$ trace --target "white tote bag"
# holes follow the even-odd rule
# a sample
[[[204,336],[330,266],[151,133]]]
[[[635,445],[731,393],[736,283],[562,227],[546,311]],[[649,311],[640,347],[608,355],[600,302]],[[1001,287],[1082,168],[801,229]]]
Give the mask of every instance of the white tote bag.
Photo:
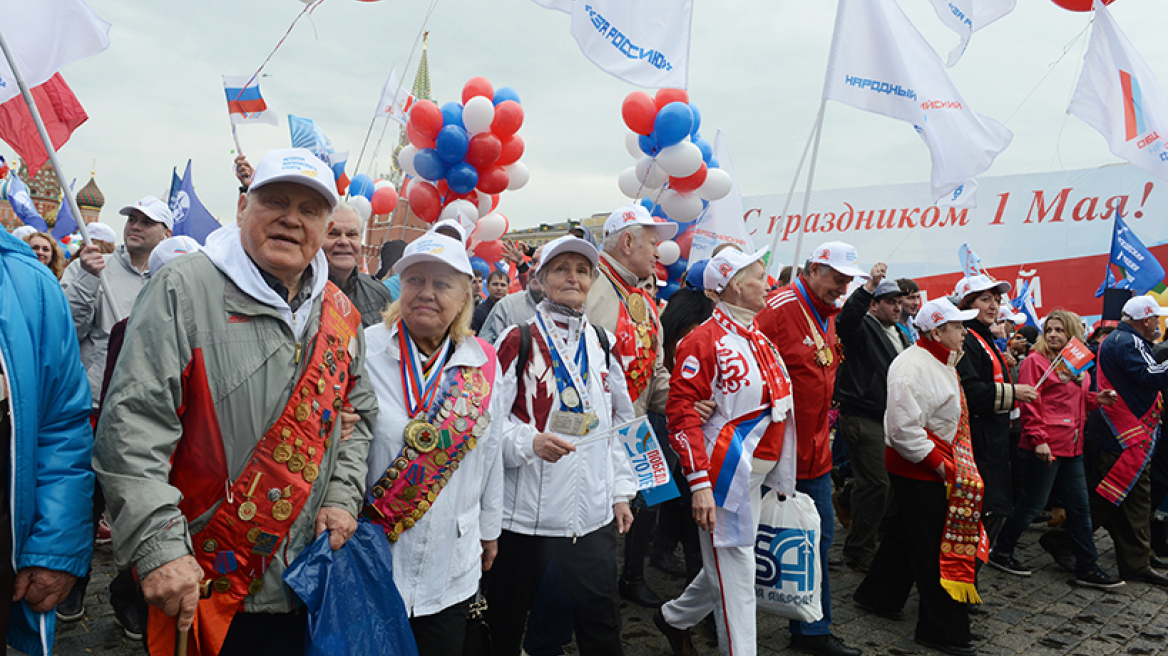
[[[771,490],[763,498],[755,546],[756,566],[756,603],[763,610],[782,617],[808,622],[822,620],[821,592],[822,573],[819,560],[820,519],[813,500],[808,495],[797,492],[781,501],[776,491]]]

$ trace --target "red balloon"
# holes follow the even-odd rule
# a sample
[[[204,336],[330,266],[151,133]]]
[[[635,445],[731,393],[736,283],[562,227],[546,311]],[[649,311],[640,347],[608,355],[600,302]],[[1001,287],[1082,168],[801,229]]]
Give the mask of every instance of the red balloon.
[[[508,100],[501,103],[495,107],[495,116],[491,126],[491,131],[501,139],[512,135],[516,133],[522,125],[524,116],[522,107],[518,102]]]
[[[506,190],[509,183],[509,176],[502,166],[493,165],[479,172],[479,181],[477,187],[478,190],[488,194],[498,194]]]
[[[491,211],[493,211],[498,207],[500,200],[500,194],[496,193],[491,195],[492,200]]]
[[[441,203],[438,191],[433,185],[426,183],[419,183],[411,186],[409,197],[409,207],[414,214],[428,223],[432,223],[438,218],[441,208]]]
[[[413,124],[407,124],[407,137],[411,145],[418,149],[431,149],[435,148],[436,143],[434,138],[425,135],[416,130]]]
[[[413,178],[408,177],[404,177],[400,186],[399,195],[407,199],[408,201],[409,193],[409,188]]]
[[[644,91],[634,91],[627,96],[622,105],[622,116],[627,126],[636,134],[648,136],[653,130],[658,107],[652,97]]]
[[[488,242],[481,242],[476,245],[474,249],[474,255],[481,258],[489,263],[497,262],[501,260],[503,247],[501,240],[495,240]]]
[[[668,272],[665,266],[659,262],[655,264],[655,276],[658,280],[665,281],[669,280]]]
[[[521,136],[516,134],[502,141],[502,149],[500,155],[495,163],[500,166],[507,166],[514,163],[520,159],[525,149],[525,144]]]
[[[672,102],[681,102],[689,105],[689,97],[687,91],[682,89],[666,88],[658,91],[655,97],[655,105],[658,110],[662,108],[666,105]]]
[[[468,149],[464,160],[480,171],[496,162],[503,151],[502,141],[492,133],[486,132],[470,137]]]
[[[698,171],[688,177],[681,178],[670,176],[669,181],[670,187],[676,191],[681,192],[691,192],[699,188],[705,182],[708,172],[708,168],[706,164],[702,163]]]
[[[471,191],[464,194],[458,194],[453,192],[449,192],[444,195],[445,202],[444,207],[457,200],[465,200],[469,201],[477,206],[477,192],[472,189]]]
[[[408,123],[419,133],[434,139],[443,126],[443,117],[439,106],[431,100],[421,100],[414,103],[410,111]]]
[[[473,97],[482,96],[492,100],[494,96],[494,90],[492,84],[484,77],[479,76],[470,79],[464,86],[462,92],[462,103],[464,104]]]
[[[1071,11],[1080,12],[1084,12],[1091,11],[1093,7],[1093,0],[1051,0],[1058,6]],[[1105,5],[1109,5],[1115,0],[1103,0]]]
[[[691,228],[680,234],[675,236],[673,240],[680,248],[680,258],[689,259],[694,235],[694,230]]]
[[[385,186],[374,192],[371,202],[373,214],[383,215],[391,213],[394,211],[399,201],[398,193],[390,186]]]

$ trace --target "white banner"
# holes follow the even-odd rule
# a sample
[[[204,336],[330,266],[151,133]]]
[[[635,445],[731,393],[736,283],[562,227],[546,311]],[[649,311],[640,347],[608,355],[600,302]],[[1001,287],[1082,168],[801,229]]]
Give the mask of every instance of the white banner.
[[[961,40],[955,49],[950,52],[947,66],[953,67],[965,52],[972,34],[1011,12],[1016,7],[1016,0],[931,0],[936,12],[943,23],[957,34]]]
[[[39,86],[68,64],[104,51],[109,45],[108,33],[111,26],[100,18],[82,0],[0,0],[0,19],[4,27],[4,36],[29,89]],[[21,94],[14,76],[5,58],[0,57],[0,104]]]
[[[732,182],[731,193],[719,200],[710,202],[706,210],[694,226],[694,233],[688,261],[694,262],[711,257],[714,249],[722,243],[733,243],[741,250],[748,251],[753,249],[748,231],[742,218],[744,214],[743,197],[736,182]],[[734,178],[733,165],[722,130],[718,129],[716,133],[713,151],[721,169]]]
[[[375,116],[385,116],[403,125],[406,124],[409,110],[415,100],[409,89],[402,86],[402,81],[398,78],[395,65],[391,71],[383,87]]]

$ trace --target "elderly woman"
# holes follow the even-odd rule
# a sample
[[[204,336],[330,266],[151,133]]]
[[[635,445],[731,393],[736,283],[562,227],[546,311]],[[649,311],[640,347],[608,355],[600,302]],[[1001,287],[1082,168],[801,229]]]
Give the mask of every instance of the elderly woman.
[[[1020,381],[1038,388],[1038,400],[1021,407],[1022,435],[1020,444],[1022,471],[1022,491],[1012,515],[1005,525],[989,558],[990,566],[1022,577],[1031,573],[1012,555],[1022,533],[1045,506],[1053,490],[1066,512],[1065,526],[1070,536],[1076,562],[1075,579],[1079,585],[1111,589],[1124,583],[1108,575],[1097,565],[1098,553],[1094,543],[1083,457],[1084,431],[1088,414],[1102,405],[1115,402],[1115,390],[1092,393],[1090,373],[1074,374],[1065,363],[1054,364],[1071,339],[1083,340],[1081,320],[1077,314],[1058,308],[1049,314],[1043,324],[1043,332],[1032,352],[1021,364]]]
[[[750,656],[757,652],[755,613],[755,537],[760,515],[762,485],[777,489],[781,494],[793,494],[795,487],[795,442],[791,382],[778,351],[764,335],[753,327],[754,316],[764,307],[768,289],[764,263],[765,250],[750,254],[727,248],[712,257],[702,273],[705,292],[717,301],[712,317],[690,332],[677,346],[667,409],[670,439],[692,493],[692,511],[698,527],[703,569],[678,598],[666,603],[654,616],[655,625],[667,636],[674,654],[695,654],[688,630],[714,610],[721,653]],[[698,402],[713,398],[714,414],[705,422],[696,410]]]
[[[1016,384],[1012,379],[1008,360],[997,347],[991,328],[998,320],[1002,294],[1009,292],[1012,286],[1007,282],[993,280],[982,274],[959,280],[956,289],[959,310],[977,310],[976,316],[965,321],[964,356],[958,364],[957,369],[967,401],[973,451],[985,485],[982,520],[992,544],[1014,506],[1011,479],[1010,413],[1017,402],[1026,403],[1034,401],[1037,396],[1035,389],[1029,385]]]
[[[505,470],[505,495],[499,557],[487,588],[488,618],[497,654],[517,656],[535,588],[553,557],[557,560],[562,583],[571,595],[578,648],[582,655],[622,653],[617,592],[617,532],[625,533],[633,522],[628,503],[636,493],[632,470],[621,445],[609,429],[635,419],[619,358],[610,353],[616,338],[590,324],[582,310],[597,273],[598,251],[590,243],[569,235],[546,244],[536,276],[546,295],[532,319],[503,333],[498,342],[500,369],[492,410],[495,417],[492,427],[501,440]]]
[[[495,383],[496,359],[493,348],[470,333],[472,267],[461,242],[431,231],[407,246],[394,268],[401,281],[401,297],[385,311],[384,322],[366,329],[368,360],[366,370],[376,392],[380,409],[369,454],[365,515],[385,530],[393,552],[394,580],[402,596],[421,656],[461,654],[468,610],[478,588],[481,572],[491,567],[500,530],[503,482],[501,454],[497,440],[487,431],[491,390]]]
[[[29,244],[38,260],[52,271],[58,280],[62,277],[66,264],[66,259],[62,249],[55,239],[51,235],[41,232],[33,232],[24,238],[25,242]]]
[[[967,344],[965,322],[979,315],[977,310],[959,311],[947,298],[927,302],[914,318],[921,340],[894,359],[888,371],[887,406],[885,417],[886,463],[896,502],[891,521],[864,582],[855,591],[854,599],[859,607],[890,620],[902,620],[904,604],[915,582],[920,598],[915,641],[923,646],[959,656],[976,654],[971,640],[967,602],[980,602],[974,584],[976,558],[986,549],[987,538],[979,522],[984,488],[973,458],[969,416],[960,380],[954,370]]]

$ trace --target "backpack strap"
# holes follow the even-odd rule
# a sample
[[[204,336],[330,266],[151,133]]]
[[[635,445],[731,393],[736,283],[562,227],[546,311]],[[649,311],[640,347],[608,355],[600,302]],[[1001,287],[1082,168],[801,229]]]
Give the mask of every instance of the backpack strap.
[[[517,377],[521,377],[525,371],[530,355],[532,344],[531,324],[523,323],[519,325],[520,339],[521,339],[517,356],[515,373]]]
[[[600,326],[593,324],[593,328],[595,329],[599,342],[605,352],[606,360],[606,367],[611,369],[611,346],[606,331]]]

